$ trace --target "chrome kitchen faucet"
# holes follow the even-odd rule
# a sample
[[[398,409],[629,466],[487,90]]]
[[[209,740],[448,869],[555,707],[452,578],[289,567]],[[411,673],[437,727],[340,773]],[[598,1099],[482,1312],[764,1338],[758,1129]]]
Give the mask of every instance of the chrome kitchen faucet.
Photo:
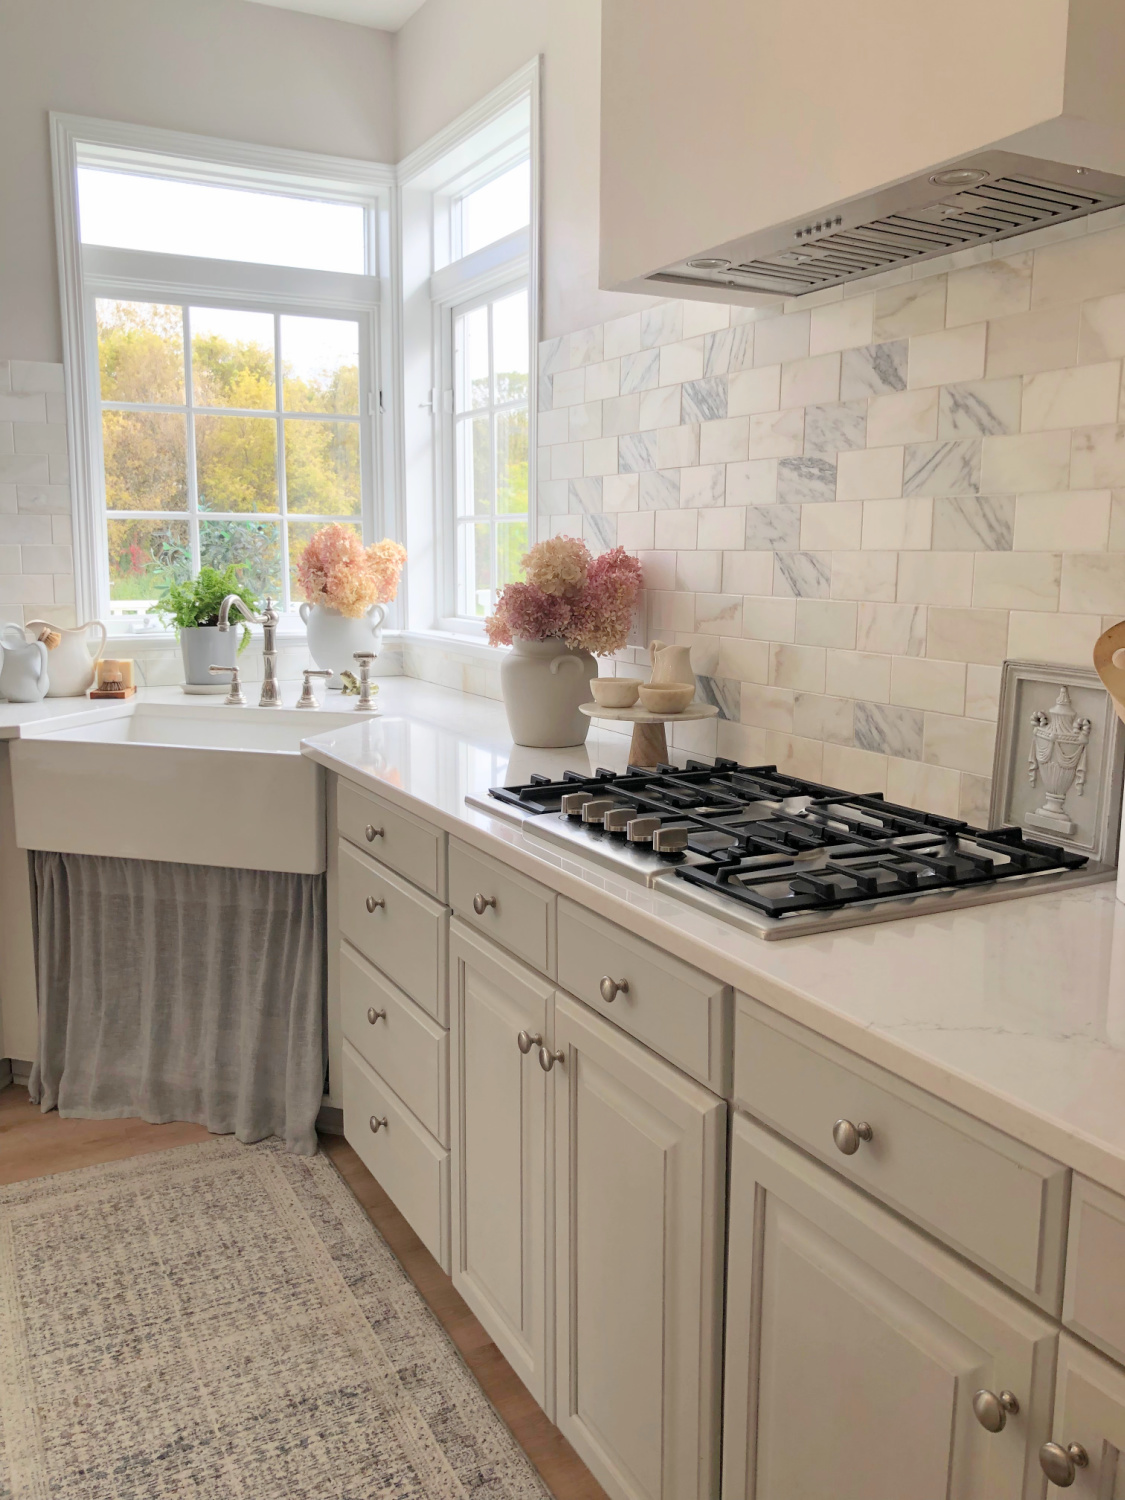
[[[262,625],[264,634],[263,652],[264,664],[264,676],[259,703],[261,707],[282,707],[280,687],[276,671],[276,630],[280,617],[270,597],[266,596],[264,612],[260,615],[251,611],[236,593],[225,597],[220,605],[218,629],[225,632],[230,628],[229,616],[232,607],[237,606],[239,612],[248,623]]]

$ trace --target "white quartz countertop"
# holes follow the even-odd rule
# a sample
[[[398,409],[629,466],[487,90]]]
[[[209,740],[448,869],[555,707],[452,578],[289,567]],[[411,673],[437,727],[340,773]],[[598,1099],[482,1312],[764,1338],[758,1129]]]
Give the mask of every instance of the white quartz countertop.
[[[532,774],[624,768],[628,739],[595,722],[585,748],[545,751],[512,746],[501,704],[405,678],[383,679],[379,701],[384,717],[316,736],[313,715],[304,752],[333,771],[385,797],[850,1049],[1121,1193],[1125,1193],[1125,910],[1110,883],[814,936],[767,942],[523,834],[515,823],[466,807],[465,798],[499,784],[526,782]]]

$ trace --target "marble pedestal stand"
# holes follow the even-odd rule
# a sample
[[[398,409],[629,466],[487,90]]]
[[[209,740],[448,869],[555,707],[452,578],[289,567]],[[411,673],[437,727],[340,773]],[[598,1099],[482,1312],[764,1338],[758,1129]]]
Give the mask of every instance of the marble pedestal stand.
[[[648,768],[668,763],[668,749],[665,724],[696,721],[717,716],[718,707],[708,704],[691,704],[687,709],[675,714],[659,714],[637,707],[622,709],[606,708],[592,702],[581,705],[579,712],[591,718],[627,722],[634,725],[629,754],[629,764]]]

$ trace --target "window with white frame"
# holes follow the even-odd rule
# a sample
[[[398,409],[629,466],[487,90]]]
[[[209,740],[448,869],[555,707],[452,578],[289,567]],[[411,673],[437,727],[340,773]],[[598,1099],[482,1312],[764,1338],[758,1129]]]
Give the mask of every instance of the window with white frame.
[[[415,244],[432,246],[432,263],[424,288],[430,306],[436,489],[434,548],[437,571],[432,624],[454,631],[479,632],[503,585],[522,577],[522,559],[533,539],[534,404],[532,394],[537,317],[537,65],[532,65],[447,131],[413,170],[410,162],[403,171],[403,207],[409,248],[411,224],[416,226]],[[403,268],[407,291],[406,362],[422,368],[423,350],[411,347],[412,318],[409,291],[413,275],[423,296],[422,280],[407,258]]]
[[[84,570],[89,605],[120,633],[155,628],[150,609],[172,583],[191,577],[202,565],[237,566],[239,580],[289,613],[296,610],[295,567],[304,542],[324,523],[341,522],[369,540],[387,530],[380,502],[383,456],[378,424],[380,388],[378,236],[387,193],[377,168],[353,182],[317,178],[315,160],[285,153],[284,171],[236,163],[186,159],[111,140],[82,140],[81,122],[56,122],[56,156],[70,149],[75,193],[70,273],[75,292],[67,358],[85,437],[77,483],[88,553]],[[145,134],[109,126],[116,136]]]

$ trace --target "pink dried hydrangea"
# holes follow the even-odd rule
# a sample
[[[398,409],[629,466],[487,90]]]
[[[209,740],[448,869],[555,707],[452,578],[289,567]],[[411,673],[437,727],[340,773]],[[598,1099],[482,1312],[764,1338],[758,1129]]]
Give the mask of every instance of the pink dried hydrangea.
[[[644,581],[640,563],[620,546],[594,559],[583,542],[572,538],[554,538],[536,545],[522,561],[529,581],[507,585],[499,597],[495,613],[485,621],[487,636],[492,645],[510,645],[515,638],[536,641],[558,639],[568,646],[605,656],[623,648],[629,636],[634,609]],[[559,587],[545,588],[544,579],[556,585],[565,580],[571,591],[565,595]],[[573,580],[580,575],[582,582],[573,588]]]
[[[406,550],[388,538],[365,549],[355,530],[340,524],[332,524],[315,533],[302,552],[297,567],[297,578],[309,602],[329,607],[346,616],[355,618],[364,615],[374,604],[391,602],[396,596],[399,580],[406,558]]]

